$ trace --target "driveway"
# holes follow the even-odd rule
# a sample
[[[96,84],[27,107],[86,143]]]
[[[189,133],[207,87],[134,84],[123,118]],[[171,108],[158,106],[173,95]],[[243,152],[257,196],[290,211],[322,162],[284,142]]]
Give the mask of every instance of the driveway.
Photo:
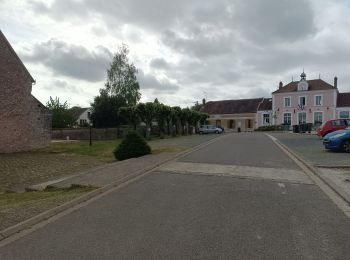
[[[83,259],[347,259],[350,254],[350,220],[292,163],[265,135],[257,133],[228,134],[208,146],[176,161],[163,166],[149,175],[122,188],[115,190],[79,209],[0,248],[0,259]],[[245,175],[248,170],[252,174]],[[184,168],[178,165],[188,165]]]

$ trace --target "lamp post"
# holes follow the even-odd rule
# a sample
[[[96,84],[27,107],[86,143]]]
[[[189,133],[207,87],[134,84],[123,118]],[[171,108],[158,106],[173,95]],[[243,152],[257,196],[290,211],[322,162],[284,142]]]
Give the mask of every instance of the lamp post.
[[[90,121],[89,126],[89,146],[92,146],[92,124]]]

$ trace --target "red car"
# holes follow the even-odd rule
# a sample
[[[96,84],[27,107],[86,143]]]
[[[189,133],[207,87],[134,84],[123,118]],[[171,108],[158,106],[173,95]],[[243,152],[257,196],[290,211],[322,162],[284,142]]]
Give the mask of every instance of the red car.
[[[344,129],[350,126],[350,119],[333,119],[335,120],[330,120],[323,123],[318,130],[318,135],[322,137],[331,132],[339,130]]]

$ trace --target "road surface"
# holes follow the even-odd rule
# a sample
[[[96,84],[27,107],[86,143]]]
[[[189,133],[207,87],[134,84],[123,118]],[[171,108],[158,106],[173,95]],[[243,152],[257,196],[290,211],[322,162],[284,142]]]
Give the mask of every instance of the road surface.
[[[21,238],[0,248],[0,259],[350,259],[350,221],[323,192],[306,177],[296,165],[263,134],[258,133],[227,134],[208,146],[185,157],[163,166],[151,174],[109,194]]]

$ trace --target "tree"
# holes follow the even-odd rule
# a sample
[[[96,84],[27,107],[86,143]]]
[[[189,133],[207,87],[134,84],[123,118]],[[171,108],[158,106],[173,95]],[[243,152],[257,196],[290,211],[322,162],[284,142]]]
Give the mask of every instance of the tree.
[[[124,100],[117,96],[110,96],[105,90],[101,89],[100,91],[100,95],[95,97],[94,102],[91,104],[92,108],[92,112],[91,117],[94,127],[114,127],[119,126],[121,122],[121,118],[118,113],[120,107],[125,106]]]
[[[107,93],[111,96],[116,96],[119,98],[124,100],[127,106],[133,106],[137,104],[141,97],[139,84],[136,77],[137,70],[133,63],[129,63],[128,55],[129,51],[127,46],[123,44],[119,47],[118,51],[114,56],[110,67],[107,71],[107,81],[105,85]]]
[[[155,117],[157,121],[159,129],[160,137],[163,138],[165,125],[166,121],[166,107],[165,105],[158,102],[154,102],[155,110]]]
[[[145,103],[139,103],[136,108],[138,116],[140,117],[141,121],[145,123],[146,125],[146,138],[149,139],[150,137],[150,130],[152,122],[155,117],[155,106],[153,102],[149,102]]]
[[[58,97],[57,98],[56,96],[54,100],[50,95],[50,100],[48,101],[46,105],[52,114],[52,128],[62,128],[71,127],[75,124],[75,119],[72,114],[69,110],[69,106],[66,100],[64,103],[61,103]]]
[[[184,108],[181,110],[180,119],[182,127],[182,133],[184,134],[188,134],[189,123],[191,119],[191,110],[188,108]]]
[[[181,116],[181,108],[177,106],[173,107],[172,108],[172,113],[171,120],[173,124],[174,124],[176,129],[175,133],[176,135],[179,134],[180,131],[179,130],[181,122],[180,118]]]
[[[139,115],[138,115],[136,106],[132,106],[130,107],[121,107],[119,110],[119,115],[125,119],[126,119],[128,123],[132,125],[134,130],[136,131],[138,125],[140,121]]]

